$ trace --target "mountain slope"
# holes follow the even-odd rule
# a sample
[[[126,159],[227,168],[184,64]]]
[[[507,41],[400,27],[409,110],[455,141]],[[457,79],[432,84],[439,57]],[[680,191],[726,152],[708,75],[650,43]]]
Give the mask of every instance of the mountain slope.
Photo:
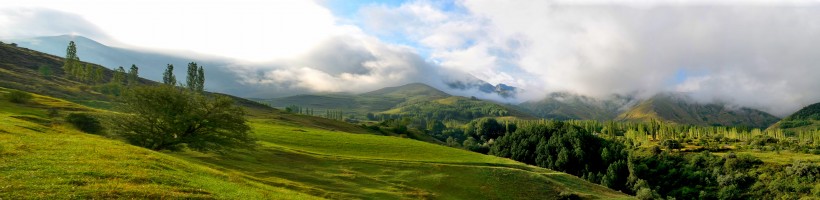
[[[795,132],[810,131],[815,131],[820,130],[820,102],[812,104],[801,109],[791,115],[772,125],[769,129],[782,129],[788,132],[797,133]]]
[[[489,117],[506,117],[510,116],[520,118],[529,119],[533,118],[530,115],[508,106],[501,105],[491,102],[463,97],[454,96],[450,97],[429,101],[421,101],[404,103],[390,110],[378,113],[381,114],[411,116],[422,116],[427,119],[444,120],[456,120],[466,122],[476,118]]]
[[[640,102],[625,112],[620,114],[616,120],[631,121],[647,121],[651,119],[676,123],[706,126],[716,125],[725,126],[742,126],[760,128],[764,128],[776,122],[778,118],[767,113],[758,110],[747,108],[731,108],[721,104],[699,104],[682,94],[662,93]]]
[[[389,87],[374,91],[357,95],[353,94],[309,94],[262,100],[258,100],[276,107],[284,107],[292,105],[296,105],[301,107],[315,109],[320,113],[325,110],[340,110],[360,116],[365,116],[366,113],[374,113],[390,109],[402,103],[409,102],[424,101],[447,97],[448,94],[426,85],[417,83],[394,87]]]
[[[347,94],[318,94],[302,95],[264,100],[260,100],[275,107],[283,107],[291,105],[322,110],[339,110],[362,117],[369,113],[409,116],[425,116],[425,118],[442,120],[449,119],[468,121],[475,118],[491,116],[493,117],[508,116],[531,118],[529,114],[519,111],[513,107],[501,105],[493,102],[469,98],[452,96],[433,87],[420,83],[414,83],[401,86],[389,87],[357,95]]]
[[[615,119],[623,110],[622,110],[630,101],[630,99],[617,96],[610,99],[602,100],[584,96],[576,95],[564,92],[551,93],[547,98],[539,101],[530,101],[519,104],[518,106],[532,115],[543,118],[561,120],[577,119],[578,120],[597,120],[602,121]]]

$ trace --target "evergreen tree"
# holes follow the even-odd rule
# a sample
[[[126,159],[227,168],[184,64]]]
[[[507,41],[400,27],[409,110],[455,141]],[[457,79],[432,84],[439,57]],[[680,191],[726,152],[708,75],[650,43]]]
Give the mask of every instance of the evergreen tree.
[[[128,73],[128,78],[127,76],[128,84],[129,86],[133,86],[137,84],[139,76],[138,75],[138,67],[134,64],[133,63]]]
[[[67,77],[72,77],[75,73],[75,68],[79,63],[79,59],[76,54],[77,53],[76,46],[74,42],[75,41],[70,41],[70,42],[66,50],[66,55],[63,67],[64,73]]]
[[[174,68],[172,64],[168,64],[166,70],[163,75],[163,82],[164,84],[173,86],[176,85],[176,79],[173,73],[173,68]]]

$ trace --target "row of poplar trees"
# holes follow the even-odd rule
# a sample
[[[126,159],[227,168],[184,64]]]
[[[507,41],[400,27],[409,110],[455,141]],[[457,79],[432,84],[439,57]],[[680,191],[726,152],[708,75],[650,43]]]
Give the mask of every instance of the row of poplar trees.
[[[80,60],[76,53],[77,52],[75,43],[72,40],[67,48],[66,59],[63,66],[62,65],[64,71],[67,78],[87,83],[102,83],[104,75],[104,70],[102,67],[89,64],[83,64]],[[48,68],[44,68],[40,70],[43,71]]]
[[[66,58],[63,66],[64,74],[67,78],[87,83],[102,83],[104,76],[104,71],[103,67],[89,64],[83,64],[77,55],[77,48],[74,41],[70,41],[66,51]],[[200,92],[204,92],[204,71],[203,67],[199,66],[194,61],[188,64],[187,80],[185,86],[193,91]],[[128,72],[121,66],[115,69],[110,82],[116,84],[121,85],[125,84],[131,86],[138,84],[139,78],[139,69],[136,65],[132,65]],[[173,73],[173,65],[169,63],[163,77],[163,83],[169,85],[177,85],[176,79]]]
[[[202,66],[198,66],[196,62],[192,62],[188,64],[187,77],[185,86],[191,90],[197,92],[204,92],[204,79],[205,81],[204,73],[204,69]],[[175,86],[178,84],[175,76],[173,73],[174,66],[172,64],[168,64],[166,69],[163,75],[163,84]]]

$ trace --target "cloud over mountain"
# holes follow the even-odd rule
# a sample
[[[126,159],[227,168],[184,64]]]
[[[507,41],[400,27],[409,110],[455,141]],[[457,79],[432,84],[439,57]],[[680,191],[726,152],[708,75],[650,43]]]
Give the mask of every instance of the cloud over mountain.
[[[405,4],[399,7],[374,7],[364,10],[372,29],[382,28],[380,19],[406,18],[414,26],[395,30],[418,40],[421,47],[431,50],[431,58],[439,60],[442,66],[461,69],[482,79],[511,84],[526,89],[532,98],[543,97],[544,92],[569,91],[586,95],[602,97],[613,93],[649,96],[661,91],[677,91],[689,93],[699,101],[709,102],[717,100],[762,109],[782,116],[808,103],[820,101],[820,70],[818,50],[820,46],[820,7],[816,4],[786,4],[762,5],[738,2],[732,3],[657,3],[653,4],[588,2],[584,4],[541,1],[505,1],[478,0],[456,2],[459,10],[424,1]],[[462,40],[447,40],[455,37]]]
[[[520,88],[516,101],[540,99],[552,92],[565,91],[596,97],[623,94],[645,97],[664,91],[685,92],[701,103],[717,101],[755,108],[783,116],[805,105],[820,101],[820,30],[820,3],[799,1],[711,2],[641,1],[506,1],[484,0],[456,1],[406,1],[398,4],[364,3],[352,15],[334,16],[333,7],[322,7],[324,1],[283,1],[275,3],[249,0],[239,3],[205,1],[196,5],[180,3],[155,3],[131,7],[108,3],[95,8],[70,5],[52,5],[45,1],[17,1],[0,7],[0,38],[79,33],[100,41],[109,38],[130,45],[164,49],[181,49],[247,60],[225,66],[246,86],[242,93],[255,97],[311,92],[359,92],[414,82],[423,82],[446,90],[448,82],[477,78],[495,85],[503,84]],[[499,97],[483,94],[476,89],[447,91],[459,95],[473,95],[505,100]],[[148,11],[152,15],[137,15]]]

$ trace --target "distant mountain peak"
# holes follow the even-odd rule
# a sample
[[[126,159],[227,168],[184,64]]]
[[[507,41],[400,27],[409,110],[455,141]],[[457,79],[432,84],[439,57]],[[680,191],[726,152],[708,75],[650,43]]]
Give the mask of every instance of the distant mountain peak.
[[[518,88],[501,83],[497,85],[493,85],[482,80],[475,78],[470,78],[467,80],[457,80],[446,82],[445,83],[449,88],[453,89],[464,90],[468,90],[475,89],[481,92],[489,94],[496,94],[502,97],[507,98],[514,98],[518,92]]]
[[[663,92],[665,93],[659,93],[648,99],[642,100],[625,112],[621,113],[617,119],[628,121],[644,121],[652,119],[657,120],[685,124],[708,126],[716,125],[723,126],[737,126],[756,127],[761,128],[766,127],[776,122],[778,118],[772,115],[762,111],[750,108],[733,106],[719,102],[707,103],[697,102],[685,93]]]

